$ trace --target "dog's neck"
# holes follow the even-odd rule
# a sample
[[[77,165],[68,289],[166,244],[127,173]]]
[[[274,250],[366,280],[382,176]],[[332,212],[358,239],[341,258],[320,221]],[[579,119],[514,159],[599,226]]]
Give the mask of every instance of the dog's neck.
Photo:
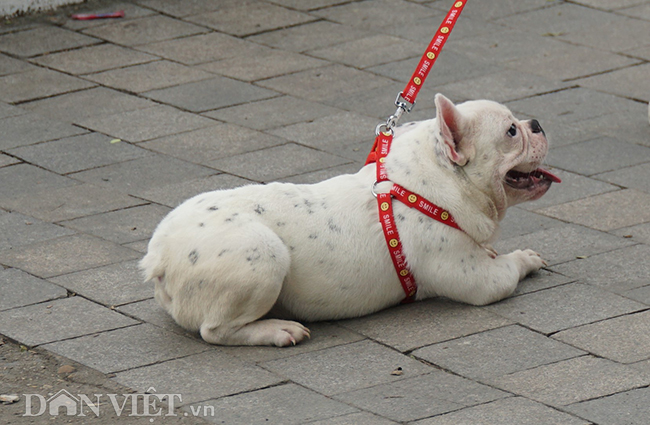
[[[498,229],[499,215],[496,205],[489,195],[473,184],[463,169],[449,162],[441,148],[441,142],[436,138],[435,119],[422,123],[412,130],[395,139],[392,144],[391,150],[386,159],[386,169],[390,180],[426,198],[433,203],[449,211],[463,230],[478,243],[482,245],[491,242],[496,236]],[[413,172],[417,168],[417,173]]]

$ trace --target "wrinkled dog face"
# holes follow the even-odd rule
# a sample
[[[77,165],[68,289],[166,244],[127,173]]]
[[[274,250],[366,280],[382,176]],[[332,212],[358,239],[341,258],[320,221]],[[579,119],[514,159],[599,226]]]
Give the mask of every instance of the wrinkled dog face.
[[[470,101],[457,106],[440,94],[436,97],[437,121],[448,160],[457,167],[461,167],[470,181],[493,199],[501,217],[507,207],[523,202],[537,199],[544,195],[553,182],[560,182],[559,178],[540,167],[548,151],[548,142],[541,126],[537,120],[520,121],[504,106],[491,101]]]

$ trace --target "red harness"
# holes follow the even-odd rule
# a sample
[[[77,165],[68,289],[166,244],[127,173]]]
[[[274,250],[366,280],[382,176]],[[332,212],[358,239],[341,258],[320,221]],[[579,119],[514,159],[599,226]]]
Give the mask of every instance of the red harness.
[[[437,58],[466,2],[466,0],[456,2],[437,31],[405,89],[399,94],[395,103],[398,108],[395,114],[388,119],[387,123],[377,127],[377,135],[372,149],[366,161],[366,165],[377,162],[377,177],[375,185],[381,182],[389,181],[385,167],[385,159],[389,152],[393,138],[393,129],[398,119],[404,111],[410,112],[415,103],[415,99],[424,81]],[[393,213],[392,198],[396,199],[408,206],[416,209],[431,218],[462,231],[449,212],[437,206],[426,199],[394,183],[389,193],[376,194],[378,204],[380,220],[390,255],[399,279],[406,296],[402,303],[408,303],[414,301],[417,293],[417,285],[409,268],[403,252]],[[381,127],[385,127],[385,131],[381,131]]]

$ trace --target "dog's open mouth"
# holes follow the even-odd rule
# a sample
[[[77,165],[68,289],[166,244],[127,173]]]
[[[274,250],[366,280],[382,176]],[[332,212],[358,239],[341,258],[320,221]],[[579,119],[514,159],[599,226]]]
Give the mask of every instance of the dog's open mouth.
[[[561,179],[545,169],[539,168],[531,172],[522,172],[514,170],[510,170],[505,177],[505,183],[512,188],[522,190],[530,190],[535,189],[541,186],[549,186],[553,183],[560,183]]]

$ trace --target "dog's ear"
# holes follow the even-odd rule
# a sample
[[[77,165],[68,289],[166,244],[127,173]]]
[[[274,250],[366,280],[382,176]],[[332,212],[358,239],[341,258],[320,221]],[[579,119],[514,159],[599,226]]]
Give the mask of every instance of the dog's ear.
[[[468,155],[464,152],[462,140],[463,136],[462,131],[463,117],[452,101],[441,94],[435,95],[435,102],[437,113],[437,121],[440,131],[440,135],[448,158],[454,163],[460,166],[466,165],[469,159]]]

